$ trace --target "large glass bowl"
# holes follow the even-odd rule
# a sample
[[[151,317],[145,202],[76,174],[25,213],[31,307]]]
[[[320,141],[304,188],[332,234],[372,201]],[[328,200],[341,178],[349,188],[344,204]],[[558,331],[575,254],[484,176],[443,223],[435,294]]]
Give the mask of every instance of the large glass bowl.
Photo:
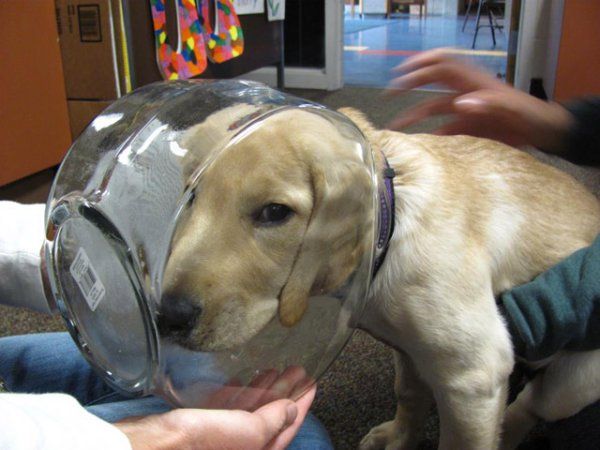
[[[349,338],[366,301],[372,271],[378,192],[370,148],[358,128],[346,117],[325,107],[247,81],[191,81],[152,84],[121,98],[95,119],[72,146],[59,169],[47,204],[44,278],[50,302],[59,308],[75,341],[91,365],[118,391],[135,396],[158,394],[177,406],[253,409],[274,398],[298,396],[327,369]]]

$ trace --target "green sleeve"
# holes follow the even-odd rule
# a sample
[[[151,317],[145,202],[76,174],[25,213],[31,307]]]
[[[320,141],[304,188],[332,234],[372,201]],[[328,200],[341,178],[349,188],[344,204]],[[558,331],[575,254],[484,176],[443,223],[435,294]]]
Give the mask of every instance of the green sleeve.
[[[500,299],[500,308],[504,313],[512,338],[516,354],[530,361],[540,360],[562,349],[573,350],[588,350],[600,348],[600,234],[591,246],[578,251],[530,282],[503,293]]]

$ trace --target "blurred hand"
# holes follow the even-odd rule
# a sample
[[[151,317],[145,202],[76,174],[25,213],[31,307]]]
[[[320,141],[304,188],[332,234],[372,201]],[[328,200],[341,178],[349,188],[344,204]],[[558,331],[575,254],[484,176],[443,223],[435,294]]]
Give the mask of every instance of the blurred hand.
[[[388,126],[392,129],[401,129],[421,121],[431,116],[444,114],[452,117],[449,123],[436,130],[436,134],[447,135],[464,134],[495,139],[511,145],[529,144],[551,152],[559,152],[565,135],[572,123],[572,115],[557,103],[545,102],[509,86],[477,68],[451,57],[448,50],[437,49],[422,53],[407,60],[394,69],[400,75],[391,82],[387,94],[398,95],[405,91],[433,83],[440,84],[454,92],[421,103],[398,116]]]
[[[273,369],[263,371],[245,386],[237,380],[232,380],[228,383],[213,393],[207,401],[205,407],[213,409],[238,409],[252,411],[265,404],[279,399],[290,398],[297,398],[313,384],[315,380],[307,376],[306,371],[301,366],[289,366],[281,373]]]
[[[219,405],[223,407],[251,409],[257,405],[265,404],[253,412],[234,410],[178,409],[166,413],[137,418],[130,418],[115,424],[130,440],[133,450],[194,449],[250,449],[262,449],[275,450],[284,449],[292,442],[307,414],[316,392],[316,384],[307,390],[312,381],[307,378],[304,369],[297,367],[290,367],[280,374],[275,371],[266,371],[254,379],[247,387],[237,386],[233,383],[217,391],[210,402],[210,406]],[[295,402],[288,400],[276,400],[263,404],[272,398],[295,397],[306,390]]]

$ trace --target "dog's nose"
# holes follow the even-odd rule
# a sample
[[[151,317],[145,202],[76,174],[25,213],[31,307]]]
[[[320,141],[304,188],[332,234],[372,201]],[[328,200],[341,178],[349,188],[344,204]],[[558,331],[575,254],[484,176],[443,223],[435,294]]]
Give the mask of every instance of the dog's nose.
[[[196,325],[203,309],[198,305],[193,304],[191,301],[183,297],[168,295],[162,297],[161,305],[158,312],[158,327],[160,335],[171,335],[176,334],[180,336],[187,336],[193,329]]]

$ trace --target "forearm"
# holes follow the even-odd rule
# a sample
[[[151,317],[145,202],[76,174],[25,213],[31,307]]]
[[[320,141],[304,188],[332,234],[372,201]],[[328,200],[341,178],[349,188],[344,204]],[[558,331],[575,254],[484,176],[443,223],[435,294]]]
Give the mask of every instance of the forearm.
[[[528,100],[522,104],[523,112],[523,116],[529,119],[521,122],[519,126],[523,127],[524,141],[528,144],[533,146],[547,153],[555,154],[568,159],[569,151],[569,143],[568,139],[570,131],[576,126],[576,119],[570,111],[560,104],[553,102],[540,100],[524,93],[522,93]]]
[[[74,398],[64,394],[0,394],[0,448],[16,450],[36,448],[42,448],[46,450],[80,449],[101,450],[107,449],[116,450],[131,450],[131,446],[126,436],[116,427],[88,413]]]
[[[564,106],[551,102],[544,102],[531,98],[530,102],[532,106],[539,104],[529,115],[533,118],[527,129],[529,134],[528,143],[548,153],[556,154],[574,163],[579,164],[595,165],[600,164],[600,97],[592,97],[568,103]]]
[[[600,97],[591,97],[593,98],[584,99],[571,103],[566,106],[566,110],[572,115],[573,121],[566,134],[563,142],[564,148],[561,156],[575,163],[581,164],[596,165],[600,164]]]
[[[50,312],[43,291],[40,272],[40,251],[44,237],[44,205],[40,204],[32,205],[22,205],[14,202],[0,201],[0,303],[9,305],[26,307],[43,312]]]
[[[545,358],[562,349],[573,350],[586,350],[600,347],[600,235],[591,246],[580,250],[539,276],[531,282],[503,293],[500,299],[500,307],[503,312],[512,337],[516,354],[528,360],[537,360]]]

